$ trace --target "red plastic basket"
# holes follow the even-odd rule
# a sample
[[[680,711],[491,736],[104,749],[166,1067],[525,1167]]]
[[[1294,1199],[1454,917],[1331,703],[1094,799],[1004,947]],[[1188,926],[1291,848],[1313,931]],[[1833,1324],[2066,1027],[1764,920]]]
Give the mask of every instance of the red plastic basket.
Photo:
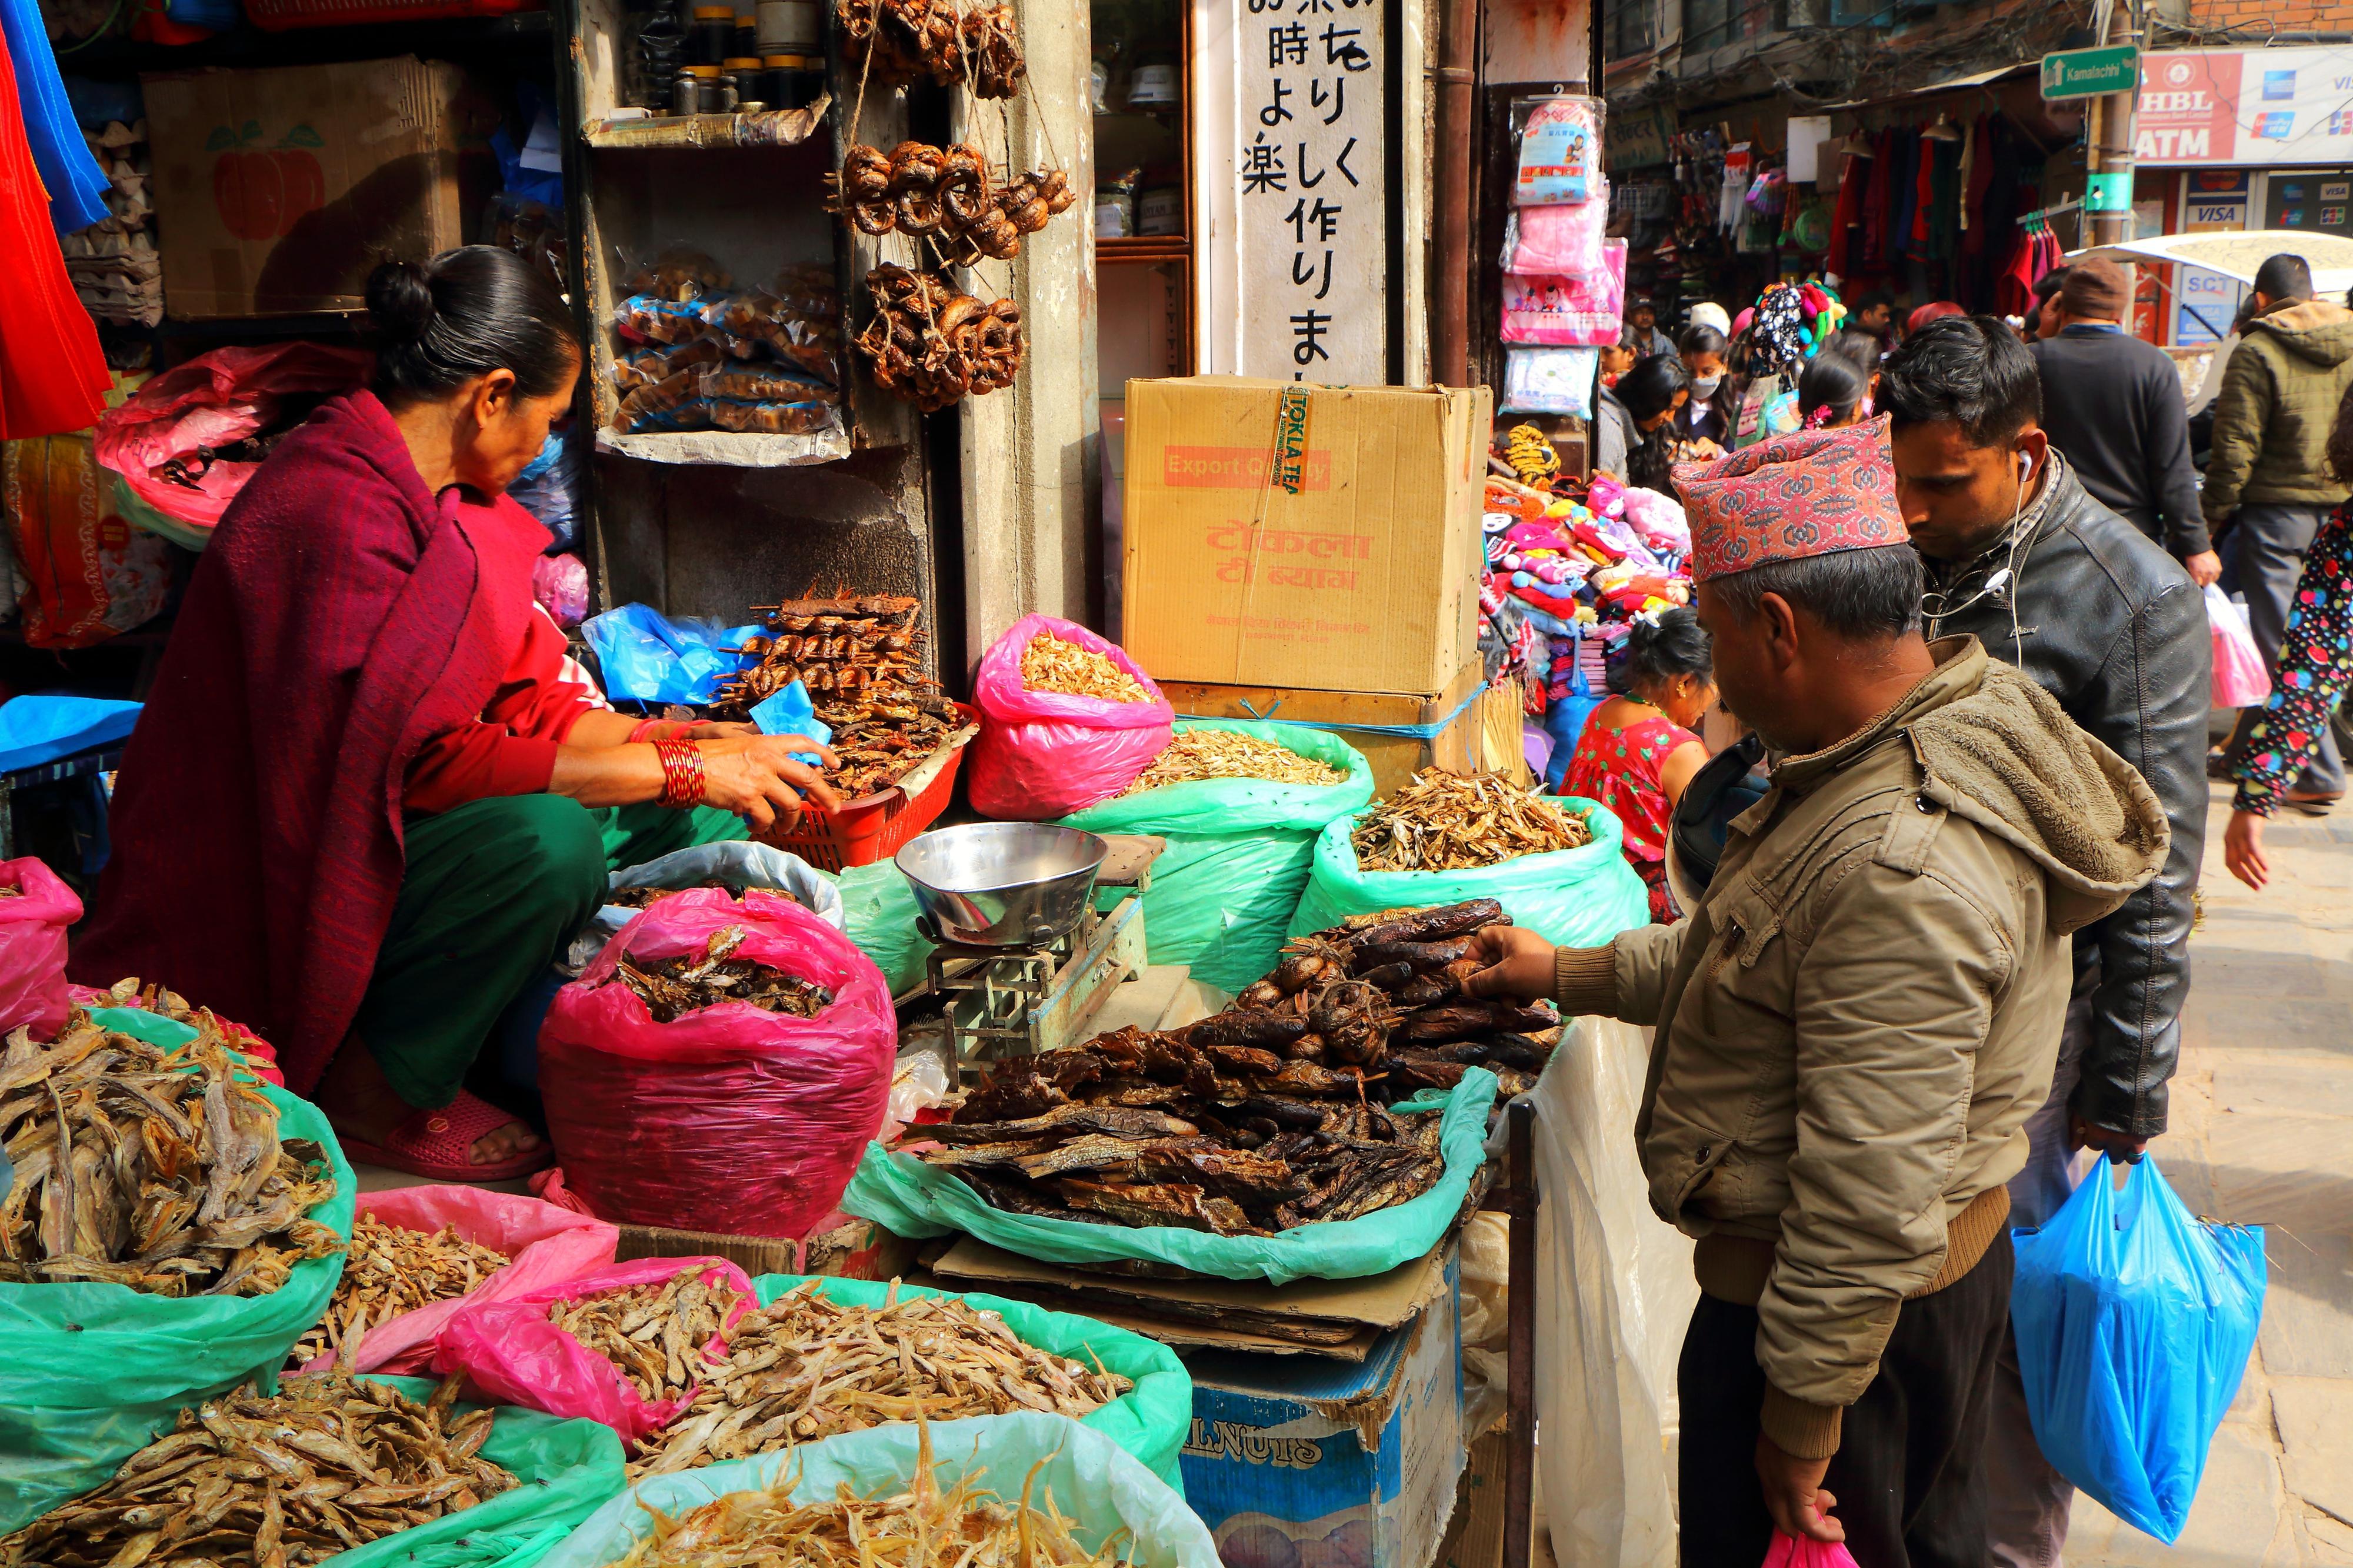
[[[849,867],[871,865],[891,856],[935,821],[950,804],[965,746],[959,745],[922,794],[911,798],[895,786],[849,803],[829,816],[811,807],[804,816],[801,826],[776,842],[776,847],[797,855],[817,868],[837,873]],[[980,722],[976,710],[958,703],[969,725]]]
[[[346,26],[500,16],[545,9],[545,0],[245,0],[245,13],[258,27],[273,31],[312,26]]]

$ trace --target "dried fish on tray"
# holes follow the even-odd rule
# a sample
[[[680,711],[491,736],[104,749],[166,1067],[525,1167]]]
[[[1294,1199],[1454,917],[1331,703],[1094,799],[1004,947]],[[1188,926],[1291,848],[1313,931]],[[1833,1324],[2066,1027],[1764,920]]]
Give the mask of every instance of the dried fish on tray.
[[[1105,656],[1042,631],[1024,647],[1020,664],[1023,684],[1028,689],[1093,698],[1115,702],[1151,703],[1156,700],[1150,691]]]
[[[728,925],[712,931],[700,954],[689,952],[659,961],[640,961],[631,954],[621,955],[607,984],[624,984],[644,1002],[654,1023],[670,1024],[687,1013],[725,1002],[744,1002],[765,1010],[811,1019],[834,1001],[831,990],[766,964],[730,956],[748,934],[743,925]]]
[[[1374,805],[1351,837],[1360,869],[1367,871],[1450,871],[1485,868],[1526,855],[1581,847],[1593,841],[1586,821],[1547,798],[1522,790],[1497,773],[1455,774],[1433,768],[1421,770],[1387,799]]]
[[[306,1333],[289,1354],[289,1364],[299,1367],[332,1352],[338,1366],[351,1367],[367,1331],[396,1316],[468,1293],[511,1260],[502,1251],[462,1238],[450,1225],[431,1235],[381,1222],[364,1212],[357,1216],[341,1279],[321,1322]]]
[[[423,1405],[384,1384],[326,1374],[288,1378],[276,1396],[263,1397],[248,1386],[180,1412],[176,1428],[131,1456],[107,1484],[46,1514],[0,1542],[0,1568],[149,1568],[164,1564],[300,1568],[475,1505],[517,1486],[517,1477],[478,1453],[491,1433],[495,1412],[486,1406],[459,1416],[453,1410],[459,1379],[450,1378]]]
[[[1079,1418],[1127,1393],[1134,1384],[1124,1376],[1052,1356],[1016,1337],[997,1313],[979,1310],[953,1297],[898,1296],[896,1282],[881,1308],[839,1305],[825,1297],[812,1280],[738,1320],[727,1337],[728,1363],[702,1386],[689,1408],[646,1441],[630,1476],[681,1471],[893,1422],[1004,1414],[1028,1409]]]
[[[651,1404],[680,1397],[714,1369],[713,1344],[743,1295],[724,1283],[709,1281],[706,1269],[684,1268],[662,1283],[631,1286],[551,1304],[548,1320],[590,1351],[610,1362],[645,1400]]]
[[[1115,1531],[1098,1550],[1089,1551],[1072,1534],[1074,1521],[1056,1512],[1050,1491],[1033,1507],[1038,1466],[1031,1469],[1016,1504],[979,1488],[984,1472],[971,1469],[944,1490],[939,1486],[928,1423],[919,1423],[917,1454],[908,1493],[860,1500],[844,1484],[832,1499],[797,1505],[789,1476],[777,1488],[728,1493],[676,1519],[654,1512],[651,1531],[613,1568],[1113,1568],[1125,1560],[1126,1531]]]
[[[14,1184],[0,1203],[0,1280],[18,1282],[94,1280],[166,1296],[270,1294],[306,1259],[332,1256],[344,1245],[335,1230],[307,1216],[335,1192],[324,1149],[308,1141],[280,1141],[278,1110],[265,1096],[237,1079],[221,1030],[208,1011],[194,1015],[198,1037],[172,1051],[102,1027],[77,1006],[54,1042],[38,1043],[22,1027],[9,1035],[0,1059],[0,1147],[14,1164]]]
[[[1230,731],[1202,729],[1178,733],[1170,743],[1122,794],[1131,795],[1180,783],[1217,779],[1258,779],[1287,784],[1328,787],[1345,782],[1347,773],[1260,737]]]

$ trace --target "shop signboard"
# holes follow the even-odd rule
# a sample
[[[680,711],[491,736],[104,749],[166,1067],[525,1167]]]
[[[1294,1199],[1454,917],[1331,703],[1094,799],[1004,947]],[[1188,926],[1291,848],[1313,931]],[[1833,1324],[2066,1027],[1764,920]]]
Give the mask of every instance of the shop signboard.
[[[2137,51],[2133,45],[2120,45],[2045,54],[2041,62],[2041,96],[2047,100],[2091,97],[2129,90],[2135,79]]]
[[[1234,16],[1236,150],[1233,166],[1241,323],[1239,372],[1243,375],[1330,384],[1382,384],[1388,381],[1388,175],[1384,138],[1388,67],[1382,7],[1369,0],[1239,0]]]
[[[2341,170],[2274,172],[2267,182],[2264,227],[2313,232],[2353,238],[2353,172]]]
[[[2215,164],[2269,168],[2353,163],[2353,45],[2239,50],[2166,51],[2143,56],[2135,130],[2136,159],[2143,166]]]
[[[1621,171],[1670,163],[1672,130],[1665,109],[1656,106],[1627,110],[1611,109],[1604,123],[1604,166],[1614,178]]]

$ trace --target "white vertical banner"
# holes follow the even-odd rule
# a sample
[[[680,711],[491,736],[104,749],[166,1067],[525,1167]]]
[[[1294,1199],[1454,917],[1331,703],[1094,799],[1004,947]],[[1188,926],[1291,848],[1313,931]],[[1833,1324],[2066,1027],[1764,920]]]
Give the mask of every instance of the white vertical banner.
[[[1239,373],[1250,376],[1340,384],[1382,384],[1388,380],[1387,45],[1382,29],[1382,0],[1233,0],[1235,133],[1233,168],[1240,302]]]

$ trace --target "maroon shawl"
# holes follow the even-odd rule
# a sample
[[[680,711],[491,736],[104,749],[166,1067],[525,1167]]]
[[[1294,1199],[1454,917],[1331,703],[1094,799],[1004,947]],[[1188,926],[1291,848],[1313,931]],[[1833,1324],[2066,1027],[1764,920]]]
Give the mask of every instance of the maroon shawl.
[[[83,984],[103,986],[130,974],[157,982],[259,1031],[276,1047],[292,1089],[308,1092],[349,1029],[373,970],[404,871],[400,800],[406,766],[427,738],[478,715],[523,634],[533,547],[518,532],[461,523],[455,491],[428,492],[388,411],[369,392],[336,397],[281,443],[226,512],[195,571],[150,697],[127,747],[111,814],[112,853],[69,969]]]

